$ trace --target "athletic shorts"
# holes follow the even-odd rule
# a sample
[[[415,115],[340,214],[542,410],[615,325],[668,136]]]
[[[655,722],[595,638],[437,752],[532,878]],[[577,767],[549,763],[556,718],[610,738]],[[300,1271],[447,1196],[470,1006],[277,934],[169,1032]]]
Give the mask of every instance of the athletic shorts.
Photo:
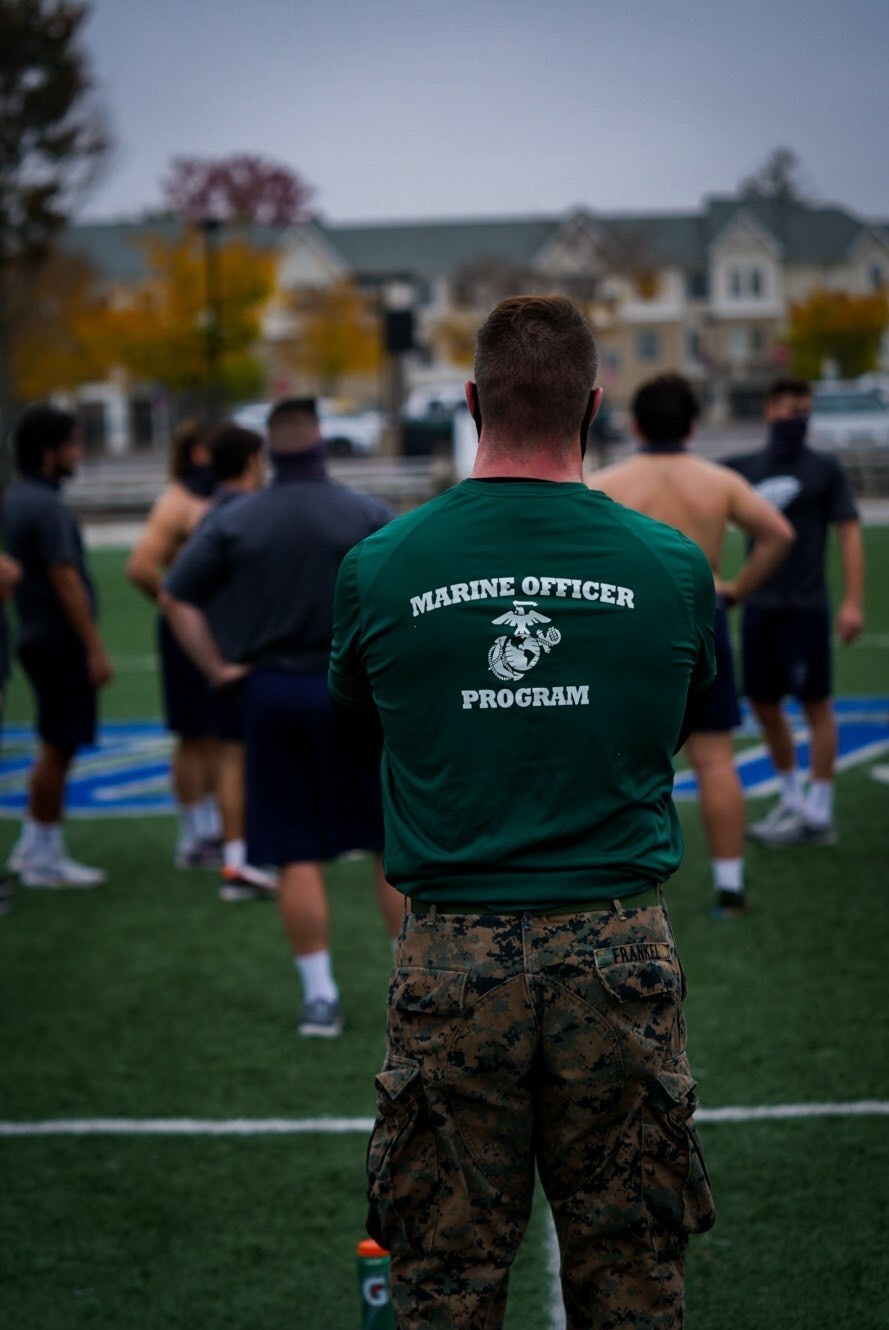
[[[825,609],[781,609],[749,605],[744,610],[742,633],[744,680],[745,693],[753,702],[776,703],[789,694],[803,701],[818,701],[830,696],[832,687],[829,610]]]
[[[717,669],[716,679],[711,689],[703,712],[695,727],[695,732],[724,733],[737,728],[741,722],[734,675],[734,668],[726,608],[722,599],[718,597],[715,616],[715,650]]]
[[[240,681],[219,689],[211,689],[210,707],[211,729],[215,738],[224,743],[244,743],[244,682]]]
[[[289,863],[329,860],[351,850],[382,851],[383,840],[380,782],[362,770],[350,753],[335,718],[325,676],[259,669],[247,676],[245,690],[245,712],[248,857],[250,862],[281,866]]]
[[[158,621],[158,647],[160,656],[162,691],[166,725],[171,732],[185,738],[199,738],[211,733],[211,688],[205,676],[201,673],[182,649],[165,619],[161,616]]]
[[[97,691],[89,677],[85,650],[78,642],[33,642],[24,644],[19,651],[19,658],[35,695],[38,733],[44,742],[65,752],[73,752],[79,747],[95,743],[97,716]]]

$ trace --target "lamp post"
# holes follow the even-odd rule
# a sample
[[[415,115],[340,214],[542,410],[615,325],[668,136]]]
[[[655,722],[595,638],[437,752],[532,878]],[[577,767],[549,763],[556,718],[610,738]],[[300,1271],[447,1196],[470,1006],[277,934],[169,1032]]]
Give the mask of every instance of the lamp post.
[[[401,452],[401,411],[404,395],[404,375],[403,354],[414,347],[414,315],[413,311],[414,289],[411,280],[398,276],[387,278],[382,287],[381,303],[384,379],[384,407],[386,419],[382,447],[383,455],[398,456]]]
[[[220,390],[219,373],[222,331],[219,238],[223,223],[218,217],[208,216],[200,222],[204,248],[205,284],[205,341],[206,375],[205,406],[207,416],[212,421],[218,417],[220,404]]]

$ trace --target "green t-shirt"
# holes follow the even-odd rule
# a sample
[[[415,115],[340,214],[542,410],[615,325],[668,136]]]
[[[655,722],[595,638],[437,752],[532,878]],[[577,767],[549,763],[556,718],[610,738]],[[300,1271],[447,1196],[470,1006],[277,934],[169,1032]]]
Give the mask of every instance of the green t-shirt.
[[[337,583],[330,690],[341,705],[378,708],[384,735],[382,778],[386,833],[385,870],[391,882],[417,900],[473,902],[503,908],[522,908],[627,895],[671,876],[682,858],[682,838],[672,798],[673,754],[690,690],[707,685],[714,675],[714,583],[707,560],[697,545],[673,529],[625,508],[580,483],[468,480],[364,540],[345,557]]]

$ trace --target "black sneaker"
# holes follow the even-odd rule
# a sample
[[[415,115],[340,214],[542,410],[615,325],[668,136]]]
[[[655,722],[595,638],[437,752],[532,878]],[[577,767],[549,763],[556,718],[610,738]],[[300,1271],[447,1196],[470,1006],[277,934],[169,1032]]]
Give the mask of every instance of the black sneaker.
[[[749,906],[745,892],[721,890],[717,892],[716,899],[711,912],[713,918],[719,920],[728,920],[740,917],[748,912]]]
[[[13,908],[13,887],[9,878],[0,878],[0,916],[10,913]]]

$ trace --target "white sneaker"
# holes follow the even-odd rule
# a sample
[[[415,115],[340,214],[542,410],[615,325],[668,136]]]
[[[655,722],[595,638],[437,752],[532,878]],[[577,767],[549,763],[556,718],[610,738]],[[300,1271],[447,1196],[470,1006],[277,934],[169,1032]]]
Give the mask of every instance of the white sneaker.
[[[746,830],[746,838],[768,845],[782,845],[800,843],[804,838],[806,824],[802,811],[795,809],[780,801],[763,819],[748,826]]]
[[[56,859],[42,860],[30,859],[25,868],[21,872],[20,879],[23,886],[34,889],[86,889],[95,887],[105,882],[108,876],[104,870],[81,864],[67,857],[63,856]]]
[[[237,868],[227,867],[222,870],[222,884],[219,890],[219,899],[228,902],[237,902],[261,899],[275,899],[278,889],[278,876],[246,864]]]
[[[23,837],[19,837],[8,857],[6,866],[8,871],[17,874],[21,873],[27,866],[33,856],[33,848],[27,843]]]

